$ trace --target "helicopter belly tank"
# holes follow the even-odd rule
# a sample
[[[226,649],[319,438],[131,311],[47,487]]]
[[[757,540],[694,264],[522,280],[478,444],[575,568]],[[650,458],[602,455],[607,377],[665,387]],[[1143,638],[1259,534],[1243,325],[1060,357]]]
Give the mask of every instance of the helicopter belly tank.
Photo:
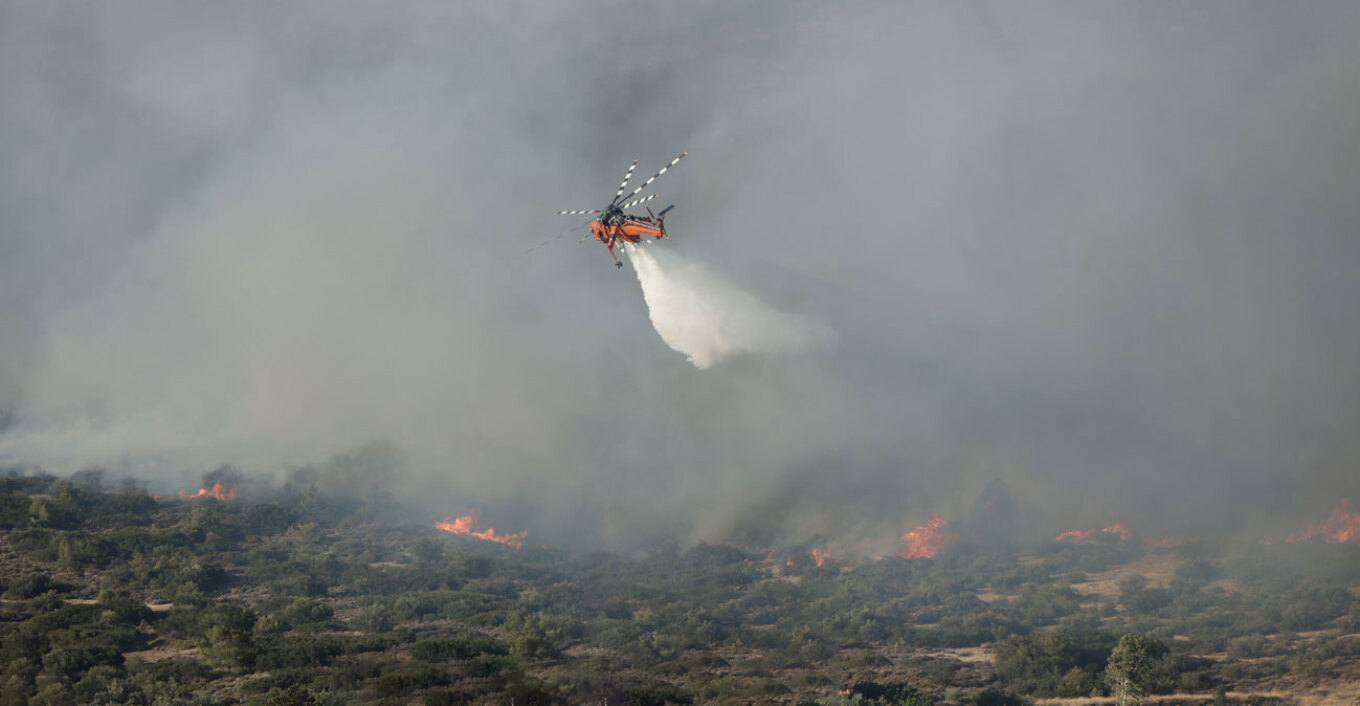
[[[626,235],[633,241],[641,237],[647,237],[660,238],[663,234],[659,223],[649,223],[638,220],[631,220],[624,223],[621,228]]]

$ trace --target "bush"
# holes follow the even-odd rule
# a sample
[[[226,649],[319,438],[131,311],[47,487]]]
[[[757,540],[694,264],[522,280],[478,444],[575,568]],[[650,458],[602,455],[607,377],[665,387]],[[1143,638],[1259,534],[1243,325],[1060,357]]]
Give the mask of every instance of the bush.
[[[47,574],[32,572],[21,576],[10,583],[5,593],[6,597],[18,600],[32,599],[49,591],[55,590],[55,585]]]
[[[1066,680],[1069,689],[1075,682],[1077,676],[1072,674],[1073,669],[1094,673],[1104,668],[1108,654],[1117,642],[1112,635],[1103,632],[1060,628],[1056,631],[1011,637],[997,644],[995,661],[997,674],[1007,685],[1024,693],[1042,696],[1058,696]]]
[[[311,693],[297,684],[293,684],[285,689],[272,694],[265,703],[268,706],[319,706],[319,703]]]
[[[1138,615],[1150,614],[1171,603],[1172,595],[1170,591],[1166,589],[1148,587],[1148,580],[1142,575],[1135,574],[1125,578],[1119,582],[1120,592],[1120,601],[1129,612]]]
[[[424,706],[454,706],[465,702],[461,694],[451,689],[440,687],[429,689],[423,699]]]
[[[282,612],[281,617],[294,626],[327,622],[333,617],[334,611],[327,603],[308,598],[297,598]]]
[[[248,672],[253,670],[259,651],[249,634],[242,630],[221,625],[215,625],[207,630],[205,637],[198,642],[202,654],[227,667]]]
[[[361,609],[350,621],[351,628],[370,633],[385,633],[391,631],[396,625],[396,616],[394,611],[381,605],[373,605]]]
[[[49,674],[60,675],[70,679],[77,679],[90,669],[98,665],[122,666],[124,661],[122,654],[116,648],[109,646],[95,646],[91,647],[55,647],[47,652],[42,658],[43,670]]]
[[[1347,614],[1356,600],[1345,587],[1337,586],[1324,586],[1310,585],[1299,588],[1283,598],[1284,607],[1281,614],[1281,626],[1289,630],[1308,630],[1317,629],[1334,619]]]
[[[505,626],[510,653],[515,656],[534,658],[556,658],[560,653],[558,642],[560,631],[541,613],[528,614],[521,611],[512,611],[507,619]]]
[[[871,681],[861,681],[852,685],[849,690],[852,697],[861,696],[865,701],[904,706],[926,706],[929,702],[920,692],[909,684],[901,682],[882,684]]]
[[[376,686],[376,694],[382,698],[395,698],[404,697],[419,689],[447,685],[450,681],[449,675],[444,671],[432,666],[419,669],[388,673],[380,677]]]
[[[306,636],[260,639],[261,652],[255,665],[261,670],[292,668],[322,667],[329,665],[333,658],[343,652],[342,645],[335,639],[328,637]]]
[[[1004,692],[993,687],[990,687],[978,693],[974,698],[973,703],[977,706],[1024,706],[1024,701],[1020,698],[1014,695]]]
[[[439,662],[451,660],[463,660],[470,659],[480,654],[506,654],[506,649],[497,646],[492,638],[480,635],[468,635],[455,638],[437,638],[422,640],[414,644],[411,649],[412,658],[429,662]]]

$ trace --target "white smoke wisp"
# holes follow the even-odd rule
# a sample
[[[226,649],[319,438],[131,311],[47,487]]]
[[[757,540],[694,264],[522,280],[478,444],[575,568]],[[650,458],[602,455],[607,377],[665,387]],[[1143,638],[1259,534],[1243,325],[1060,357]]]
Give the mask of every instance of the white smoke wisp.
[[[685,355],[696,368],[704,370],[736,354],[772,354],[787,353],[831,344],[836,338],[829,328],[819,322],[773,309],[751,294],[721,279],[703,265],[670,252],[664,255],[665,266],[645,247],[627,245],[625,249],[637,274],[654,328],[668,347]]]

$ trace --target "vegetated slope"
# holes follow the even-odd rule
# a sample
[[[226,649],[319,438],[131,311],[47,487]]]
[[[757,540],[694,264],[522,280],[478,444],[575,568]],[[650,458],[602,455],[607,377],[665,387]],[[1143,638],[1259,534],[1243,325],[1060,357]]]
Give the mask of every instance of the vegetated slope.
[[[1348,545],[1274,546],[1234,557],[1202,545],[1152,551],[1115,536],[1090,544],[1047,543],[1021,555],[964,547],[943,550],[933,559],[885,559],[840,566],[822,556],[715,545],[663,547],[644,555],[574,554],[504,545],[401,520],[387,499],[322,499],[309,489],[284,488],[255,498],[158,500],[132,484],[107,490],[95,476],[69,481],[15,474],[0,479],[0,550],[5,600],[0,604],[1,704],[8,703],[560,703],[1014,703],[1018,698],[1107,696],[1105,669],[1112,650],[1123,634],[1148,635],[1147,691],[1209,701],[1220,686],[1230,699],[1318,697],[1360,677],[1360,610],[1351,587],[1360,582],[1360,552]],[[1152,579],[1135,570],[1155,567]]]

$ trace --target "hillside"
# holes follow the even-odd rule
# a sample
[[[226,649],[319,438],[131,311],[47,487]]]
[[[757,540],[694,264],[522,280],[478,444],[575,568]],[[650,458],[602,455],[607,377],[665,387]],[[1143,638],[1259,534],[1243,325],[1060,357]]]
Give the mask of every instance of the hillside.
[[[933,557],[838,560],[812,551],[714,545],[660,547],[646,554],[566,554],[472,525],[410,519],[387,501],[321,497],[313,490],[284,488],[246,498],[218,485],[190,498],[157,499],[132,482],[117,488],[13,473],[0,480],[0,552],[4,597],[0,607],[0,704],[393,703],[431,704],[900,703],[908,704],[1109,703],[1104,671],[1111,651],[1125,633],[1150,638],[1148,685],[1154,703],[1342,703],[1360,677],[1360,548],[1319,538],[1240,551],[1193,543],[1158,549],[1112,533],[1084,543],[1052,541],[1020,551],[987,550],[965,541],[942,545]]]

